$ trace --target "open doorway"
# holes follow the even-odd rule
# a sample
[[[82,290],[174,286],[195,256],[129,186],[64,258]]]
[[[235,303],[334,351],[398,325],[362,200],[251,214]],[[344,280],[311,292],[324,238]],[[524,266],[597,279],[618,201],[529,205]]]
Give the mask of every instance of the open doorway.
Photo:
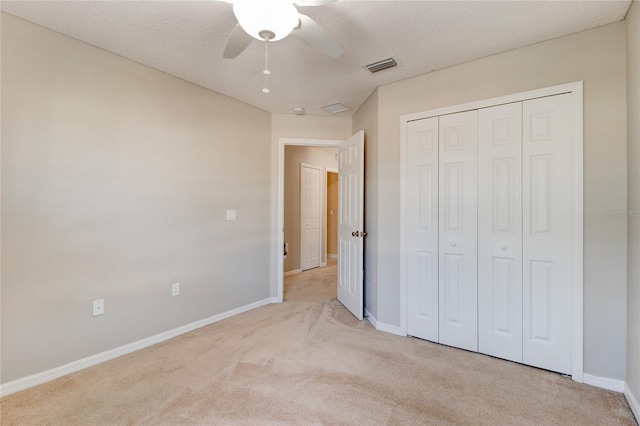
[[[326,172],[327,192],[326,198],[327,202],[326,214],[327,222],[326,230],[327,250],[327,264],[337,260],[338,256],[338,173],[338,169],[327,168]]]
[[[301,273],[305,271],[326,267],[328,263],[336,265],[337,249],[337,185],[329,186],[328,171],[333,172],[333,181],[338,176],[337,146],[286,145],[284,149],[283,216],[283,234],[285,255],[283,261],[283,277]],[[333,250],[328,250],[331,244]],[[330,253],[334,258],[329,258]]]
[[[344,141],[328,140],[312,140],[280,138],[278,146],[278,191],[277,196],[278,216],[276,252],[277,256],[276,281],[277,290],[276,303],[284,301],[285,231],[285,148],[290,145],[320,147],[332,147],[337,148],[338,170],[339,201],[338,206],[338,245],[337,274],[335,282],[337,286],[337,300],[359,320],[363,319],[364,308],[363,304],[364,298],[363,280],[364,238],[367,234],[364,229],[364,131],[360,130]],[[326,262],[326,245],[322,253]],[[291,249],[287,254],[295,252]]]
[[[339,140],[298,139],[280,138],[279,144],[278,208],[278,241],[279,255],[277,263],[277,298],[280,303],[284,300],[284,275],[293,275],[300,272],[299,259],[299,237],[293,236],[285,240],[285,234],[290,235],[289,229],[293,229],[294,235],[296,227],[299,231],[299,224],[296,224],[295,213],[293,215],[287,214],[287,221],[285,221],[285,210],[294,211],[298,210],[298,219],[299,215],[299,186],[295,184],[292,189],[284,190],[291,177],[300,176],[300,165],[293,161],[293,167],[286,168],[285,150],[290,147],[329,149],[334,149],[334,153],[325,152],[328,156],[332,156],[335,162],[335,153],[338,147],[343,141]],[[326,210],[323,213],[322,222],[324,226],[322,231],[324,246],[321,250],[321,266],[326,266],[327,259],[326,238]],[[336,162],[328,167],[335,172],[338,168]],[[325,201],[322,209],[326,209],[326,189],[322,197]],[[326,176],[326,165],[321,175]],[[297,241],[296,247],[292,247],[292,242]],[[288,159],[292,159],[291,152]],[[297,161],[302,163],[302,158]],[[306,163],[312,163],[312,161],[306,161]],[[290,196],[286,196],[287,191]]]

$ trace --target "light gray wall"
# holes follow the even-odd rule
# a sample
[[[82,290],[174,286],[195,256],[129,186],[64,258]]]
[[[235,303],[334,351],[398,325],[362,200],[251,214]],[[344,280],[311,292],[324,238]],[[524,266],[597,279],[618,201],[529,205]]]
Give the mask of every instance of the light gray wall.
[[[284,209],[284,242],[289,244],[289,251],[284,263],[284,272],[300,269],[300,240],[301,236],[300,229],[300,170],[301,162],[322,167],[320,176],[321,192],[321,242],[320,263],[326,263],[326,229],[325,224],[327,183],[325,174],[327,167],[338,170],[338,162],[336,158],[337,148],[326,148],[302,146],[285,146]]]
[[[627,188],[625,76],[625,23],[617,23],[511,51],[380,87],[379,104],[378,179],[378,321],[396,326],[400,324],[399,260],[400,120],[402,115],[556,85],[580,80],[584,80],[584,167],[585,203],[584,208],[585,230],[584,341],[585,345],[584,362],[586,373],[621,380],[625,378],[627,221],[625,217],[606,217],[606,210],[625,210]]]
[[[364,241],[364,307],[376,319],[378,312],[377,284],[378,266],[378,189],[378,108],[378,93],[377,88],[368,99],[353,116],[352,132],[355,133],[360,130],[364,130],[365,134],[365,229],[367,236]]]
[[[628,216],[628,276],[627,299],[627,369],[626,382],[636,401],[640,403],[640,48],[640,4],[635,0],[626,18],[627,66],[627,106],[628,128],[628,209],[632,214]],[[637,417],[640,412],[636,412]]]
[[[269,297],[270,114],[248,105],[11,16],[2,13],[2,207],[2,326],[1,381],[5,383]],[[105,298],[105,315],[92,318],[92,299]],[[226,222],[225,209],[237,209],[238,221]],[[171,298],[170,285],[181,282],[181,296]]]

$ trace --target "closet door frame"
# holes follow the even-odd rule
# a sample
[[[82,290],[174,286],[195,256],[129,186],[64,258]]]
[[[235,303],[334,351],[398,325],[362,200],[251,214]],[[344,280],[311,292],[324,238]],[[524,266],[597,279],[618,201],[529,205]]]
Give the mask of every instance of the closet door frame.
[[[406,216],[407,154],[407,122],[455,113],[562,94],[571,94],[572,164],[572,282],[572,361],[571,374],[573,381],[583,383],[583,250],[583,212],[584,208],[583,193],[583,81],[566,84],[463,104],[400,116],[401,139],[400,150],[400,167],[401,171],[400,194],[400,306],[401,319],[400,330],[402,335],[407,335],[407,307]]]

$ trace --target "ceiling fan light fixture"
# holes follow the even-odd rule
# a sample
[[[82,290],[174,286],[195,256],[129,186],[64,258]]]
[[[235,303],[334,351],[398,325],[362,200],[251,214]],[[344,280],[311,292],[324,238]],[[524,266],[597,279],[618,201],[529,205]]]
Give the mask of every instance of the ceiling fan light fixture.
[[[291,33],[291,31],[299,25],[298,12],[294,5],[293,1],[287,0],[275,0],[271,1],[259,0],[236,0],[233,5],[233,11],[240,25],[246,33],[259,40],[265,40],[259,33],[268,31],[274,34],[274,38],[269,38],[269,41],[277,41],[282,39]]]

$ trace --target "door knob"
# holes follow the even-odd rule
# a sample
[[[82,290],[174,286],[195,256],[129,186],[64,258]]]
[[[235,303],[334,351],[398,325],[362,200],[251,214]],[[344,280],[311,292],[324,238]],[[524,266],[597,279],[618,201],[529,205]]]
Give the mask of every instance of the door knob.
[[[450,244],[452,247],[456,247],[457,243],[455,241],[451,241]]]
[[[360,236],[360,235],[359,231],[354,231],[353,233],[352,231],[352,236],[356,237]]]
[[[500,247],[500,249],[504,251],[507,250],[508,246],[506,244],[502,244]]]
[[[362,238],[363,237],[367,236],[367,233],[363,231],[361,234]]]

